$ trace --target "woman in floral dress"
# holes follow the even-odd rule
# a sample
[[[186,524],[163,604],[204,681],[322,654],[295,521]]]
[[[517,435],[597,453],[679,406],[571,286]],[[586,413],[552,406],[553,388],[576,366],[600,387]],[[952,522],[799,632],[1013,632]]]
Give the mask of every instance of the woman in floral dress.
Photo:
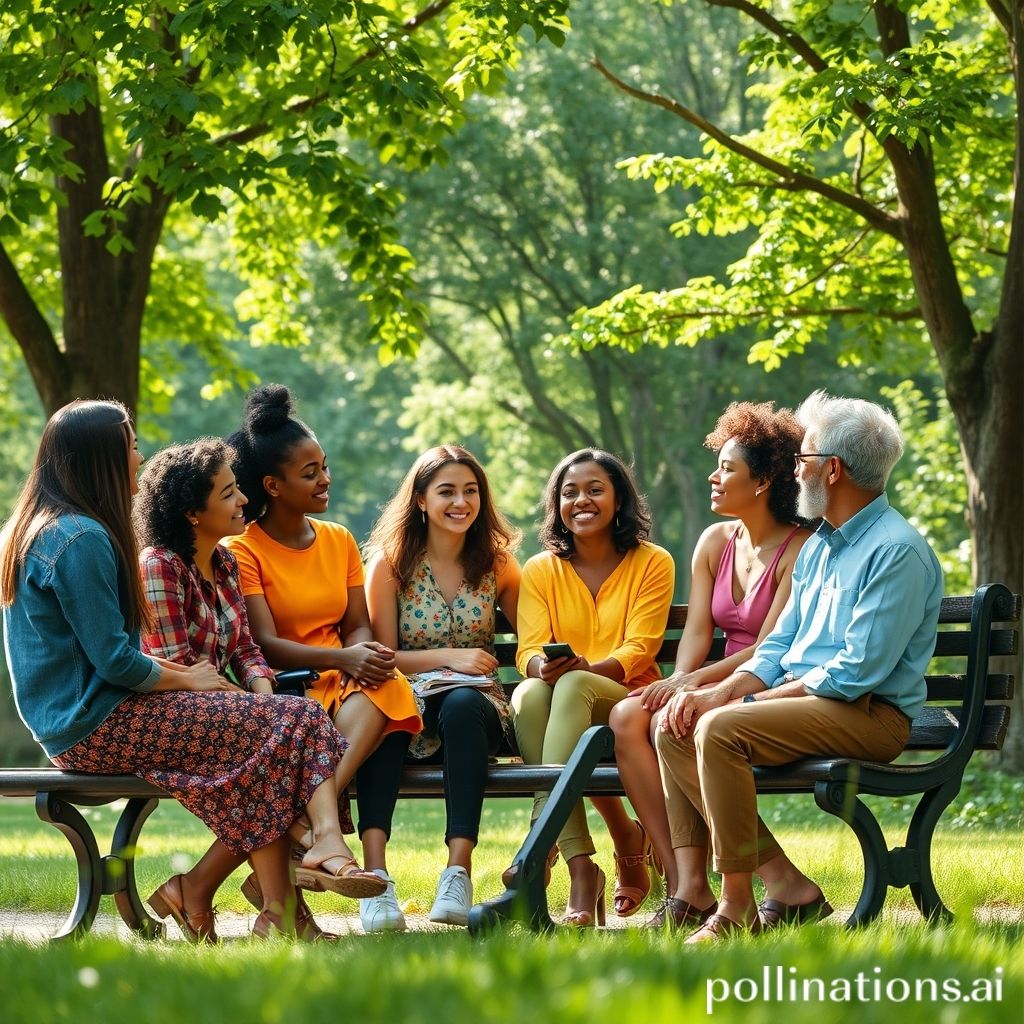
[[[419,457],[376,523],[369,544],[371,555],[367,578],[367,600],[374,637],[396,651],[397,667],[409,678],[422,709],[425,730],[414,740],[409,756],[423,763],[443,763],[447,821],[447,865],[441,874],[429,920],[464,926],[472,902],[471,857],[478,838],[488,760],[497,751],[510,724],[510,709],[499,681],[493,647],[497,606],[515,629],[520,570],[512,552],[519,536],[494,506],[483,469],[475,457],[461,446],[447,445],[430,449]]]

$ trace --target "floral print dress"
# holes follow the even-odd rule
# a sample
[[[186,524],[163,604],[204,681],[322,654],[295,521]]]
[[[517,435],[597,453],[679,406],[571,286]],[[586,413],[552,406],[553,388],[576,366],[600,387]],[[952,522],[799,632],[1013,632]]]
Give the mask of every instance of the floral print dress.
[[[464,579],[450,606],[446,601],[426,559],[422,558],[408,584],[398,595],[398,644],[400,650],[407,651],[443,648],[481,648],[493,653],[497,588],[496,574],[491,570],[482,577],[478,586],[472,588]],[[511,713],[509,703],[495,671],[492,687],[481,691],[496,709],[505,732],[511,730]],[[425,758],[437,751],[441,744],[439,737],[422,732],[413,739],[409,752],[411,758]],[[426,701],[417,694],[416,699],[422,715]],[[418,674],[408,674],[409,683],[416,685]]]

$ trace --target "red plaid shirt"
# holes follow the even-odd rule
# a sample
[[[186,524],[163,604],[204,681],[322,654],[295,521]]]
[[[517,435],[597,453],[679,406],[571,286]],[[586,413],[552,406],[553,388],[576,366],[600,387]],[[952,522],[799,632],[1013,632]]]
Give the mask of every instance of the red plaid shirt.
[[[141,552],[140,563],[144,585],[156,618],[155,631],[141,635],[142,651],[184,665],[193,665],[206,658],[224,675],[229,669],[236,682],[248,690],[255,679],[265,677],[273,681],[274,675],[251,636],[235,558],[226,548],[218,546],[213,552],[214,582],[207,581],[193,561],[185,562],[179,555],[164,547],[148,547]]]

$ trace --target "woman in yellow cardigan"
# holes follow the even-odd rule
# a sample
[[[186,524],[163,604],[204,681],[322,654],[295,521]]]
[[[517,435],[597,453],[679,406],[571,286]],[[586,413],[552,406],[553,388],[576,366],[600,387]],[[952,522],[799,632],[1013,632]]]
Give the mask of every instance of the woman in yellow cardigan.
[[[565,457],[552,473],[547,486],[540,538],[547,550],[530,559],[523,568],[518,613],[519,645],[516,664],[524,679],[513,695],[517,741],[526,763],[565,763],[583,732],[593,724],[607,724],[611,708],[633,689],[660,677],[655,658],[661,643],[674,586],[674,565],[669,552],[647,541],[652,523],[645,503],[621,459],[598,449],[584,449]],[[586,928],[604,920],[604,874],[592,859],[595,849],[588,830],[585,809],[581,802],[571,815],[557,842],[570,873],[570,894],[563,924]],[[616,910],[622,917],[635,913],[648,893],[650,846],[640,825],[628,817],[619,798],[596,798],[592,801],[607,824],[616,850]],[[569,644],[573,656],[547,659],[542,646],[554,642]],[[539,815],[548,794],[536,795],[533,818]]]

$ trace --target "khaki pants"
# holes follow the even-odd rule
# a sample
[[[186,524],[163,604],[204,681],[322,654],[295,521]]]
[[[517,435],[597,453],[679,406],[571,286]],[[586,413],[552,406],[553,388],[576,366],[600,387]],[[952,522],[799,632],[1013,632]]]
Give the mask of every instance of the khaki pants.
[[[887,763],[903,750],[910,731],[910,720],[897,708],[868,694],[853,702],[810,696],[730,704],[700,717],[693,732],[679,741],[669,733],[658,731],[656,740],[673,848],[694,846],[707,848],[710,834],[714,870],[721,872],[751,872],[783,851],[758,815],[752,766],[781,765],[807,757],[847,757]]]
[[[525,678],[515,689],[512,699],[518,747],[527,764],[565,764],[584,731],[592,725],[607,724],[612,707],[629,693],[628,687],[606,677],[585,671],[571,671],[562,676],[553,686],[536,677]],[[584,804],[579,802],[570,815],[558,839],[559,850],[566,861],[577,855],[591,855],[596,851],[588,828]],[[531,819],[536,820],[550,795],[545,792],[536,794]]]

